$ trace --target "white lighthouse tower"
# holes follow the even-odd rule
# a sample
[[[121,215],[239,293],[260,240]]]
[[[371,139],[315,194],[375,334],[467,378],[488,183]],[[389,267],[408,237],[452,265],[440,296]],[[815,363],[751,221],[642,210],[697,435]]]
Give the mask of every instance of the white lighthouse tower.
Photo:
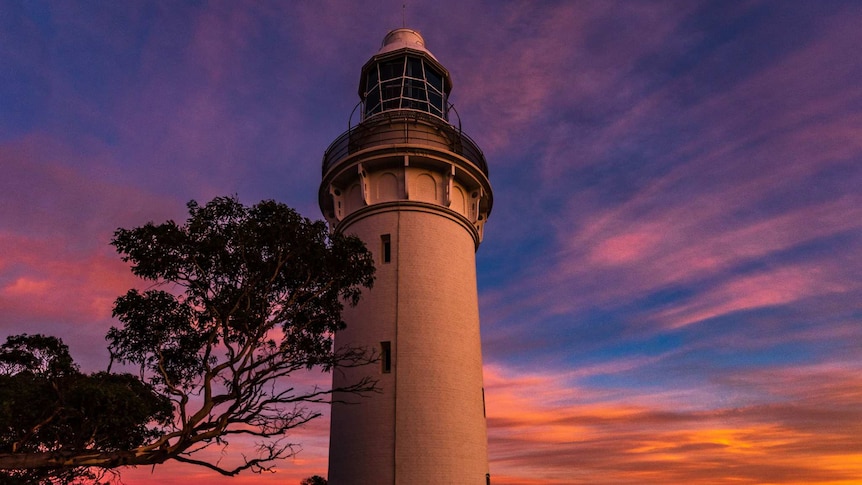
[[[356,307],[345,309],[346,330],[337,333],[335,345],[374,348],[381,356],[379,367],[336,368],[332,382],[337,388],[375,372],[382,392],[364,398],[335,394],[332,410],[329,470],[330,485],[398,485],[485,484],[489,481],[475,257],[493,201],[485,158],[478,146],[449,120],[448,98],[452,85],[449,73],[426,48],[420,33],[404,28],[388,32],[379,51],[363,66],[359,86],[361,121],[336,139],[325,153],[319,199],[321,210],[334,230],[359,236],[373,254],[377,267],[375,284]]]

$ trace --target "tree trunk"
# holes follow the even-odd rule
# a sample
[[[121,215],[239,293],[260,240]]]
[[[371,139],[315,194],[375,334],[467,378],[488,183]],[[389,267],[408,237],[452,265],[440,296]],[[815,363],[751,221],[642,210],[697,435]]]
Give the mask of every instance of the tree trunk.
[[[84,451],[78,452],[67,452],[61,451],[38,453],[0,453],[0,469],[34,469],[57,468],[90,467],[112,468],[131,465],[146,465],[162,463],[168,459],[167,453],[161,451],[145,450],[123,450],[125,451],[103,452]]]

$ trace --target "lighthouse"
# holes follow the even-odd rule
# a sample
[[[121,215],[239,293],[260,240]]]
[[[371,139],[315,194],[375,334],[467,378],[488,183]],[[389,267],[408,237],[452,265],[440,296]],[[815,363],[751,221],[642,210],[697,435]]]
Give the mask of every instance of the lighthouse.
[[[332,230],[361,237],[375,259],[376,281],[357,306],[345,309],[343,317],[348,327],[335,335],[335,347],[362,347],[374,351],[380,361],[374,366],[334,369],[333,388],[348,385],[372,373],[381,392],[363,397],[337,393],[333,396],[328,480],[331,485],[457,485],[489,483],[486,426],[475,257],[493,201],[485,157],[479,147],[450,118],[451,75],[426,47],[421,34],[403,27],[387,33],[381,47],[361,69],[357,121],[331,144],[323,156],[323,174],[319,192],[319,205]]]

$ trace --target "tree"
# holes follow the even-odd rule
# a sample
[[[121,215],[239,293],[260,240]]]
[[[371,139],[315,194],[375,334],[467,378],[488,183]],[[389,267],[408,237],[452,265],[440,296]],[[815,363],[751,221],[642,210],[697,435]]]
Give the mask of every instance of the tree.
[[[314,475],[306,478],[301,481],[299,485],[327,485],[328,483],[326,479],[318,475]]]
[[[169,399],[155,393],[152,387],[130,374],[112,374],[101,372],[88,375],[81,373],[69,354],[67,346],[58,338],[39,335],[16,335],[8,337],[6,343],[0,346],[0,453],[14,455],[24,469],[24,461],[36,453],[47,451],[66,454],[81,453],[90,450],[113,451],[136,447],[153,438],[153,430],[147,426],[150,422],[164,424],[170,421],[172,411]],[[86,468],[75,467],[68,469],[25,469],[0,475],[4,482],[35,483],[46,481],[66,483],[78,478],[99,478]]]
[[[110,329],[106,337],[112,362],[135,365],[146,382],[124,383],[138,392],[152,392],[156,404],[168,402],[172,411],[166,418],[157,406],[137,422],[146,424],[126,442],[84,440],[82,433],[69,438],[32,436],[29,447],[14,446],[14,439],[0,443],[0,469],[72,469],[84,467],[111,468],[128,465],[152,465],[171,460],[200,465],[230,476],[245,470],[259,472],[269,469],[275,460],[293,455],[296,449],[284,436],[288,431],[320,416],[309,404],[327,402],[334,391],[361,394],[377,391],[371,377],[338,389],[320,388],[300,389],[290,386],[284,379],[300,371],[369,364],[376,359],[364,349],[333,347],[333,333],[345,327],[340,315],[344,304],[356,305],[363,289],[373,285],[373,259],[358,238],[328,232],[324,223],[305,219],[283,204],[267,200],[247,208],[232,197],[220,197],[202,207],[193,201],[188,204],[189,218],[182,226],[172,221],[116,231],[112,243],[137,276],[153,283],[147,291],[131,290],[116,300],[113,313],[122,325]],[[257,453],[230,467],[201,458],[200,452],[214,445],[225,447],[235,436],[250,436],[259,440]],[[10,399],[9,405],[18,409],[24,404]],[[116,379],[110,370],[99,379]],[[38,417],[29,417],[29,425],[38,426]],[[9,373],[14,379],[27,373]],[[92,381],[100,389],[104,381]]]

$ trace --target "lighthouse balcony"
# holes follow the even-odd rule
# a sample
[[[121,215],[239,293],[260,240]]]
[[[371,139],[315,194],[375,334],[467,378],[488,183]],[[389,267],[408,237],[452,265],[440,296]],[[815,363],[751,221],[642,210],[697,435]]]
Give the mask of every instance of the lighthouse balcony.
[[[434,149],[442,149],[458,155],[471,164],[487,177],[488,169],[484,155],[478,145],[458,127],[453,126],[444,120],[425,111],[409,109],[386,110],[367,118],[338,137],[324,153],[322,171],[324,176],[342,161],[349,158],[352,154],[375,147],[405,145],[422,146]]]

